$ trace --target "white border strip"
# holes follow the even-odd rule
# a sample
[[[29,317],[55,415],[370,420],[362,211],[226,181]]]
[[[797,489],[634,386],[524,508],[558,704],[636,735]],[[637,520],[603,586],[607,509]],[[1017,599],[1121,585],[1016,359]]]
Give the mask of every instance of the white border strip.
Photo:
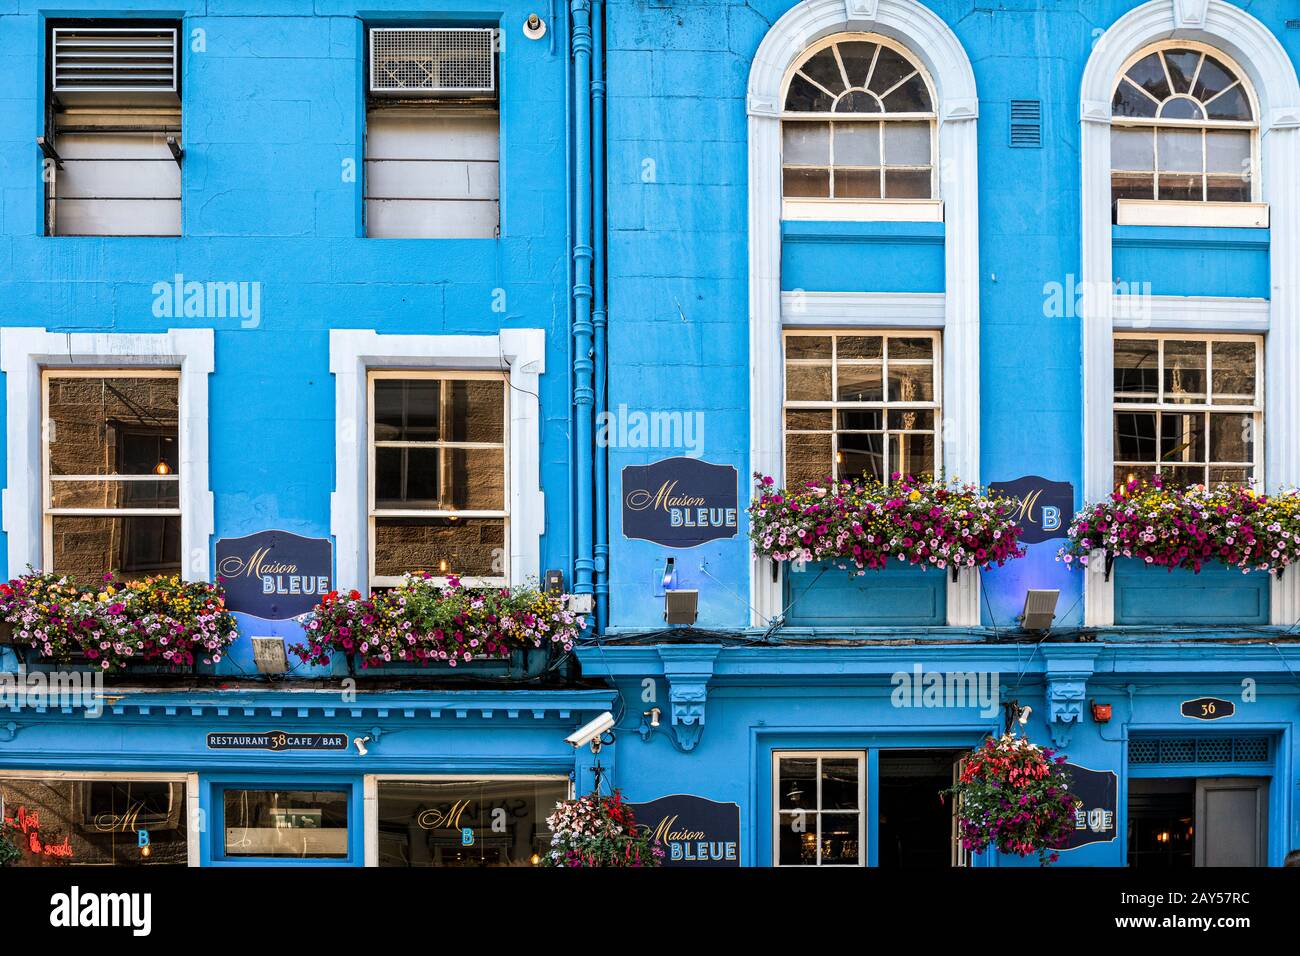
[[[1270,304],[1268,299],[1197,296],[1162,296],[1116,295],[1112,304],[1113,329],[1129,331],[1249,332],[1267,332],[1270,324]]]
[[[784,326],[867,326],[875,328],[911,328],[940,329],[944,327],[946,303],[944,293],[824,292],[793,290],[781,292],[781,318]]]

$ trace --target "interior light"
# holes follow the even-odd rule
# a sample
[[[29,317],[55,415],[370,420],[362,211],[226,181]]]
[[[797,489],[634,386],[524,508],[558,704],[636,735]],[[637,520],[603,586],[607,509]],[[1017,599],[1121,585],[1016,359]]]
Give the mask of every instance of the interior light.
[[[156,475],[165,476],[171,474],[171,469],[165,460],[161,458],[153,470]]]

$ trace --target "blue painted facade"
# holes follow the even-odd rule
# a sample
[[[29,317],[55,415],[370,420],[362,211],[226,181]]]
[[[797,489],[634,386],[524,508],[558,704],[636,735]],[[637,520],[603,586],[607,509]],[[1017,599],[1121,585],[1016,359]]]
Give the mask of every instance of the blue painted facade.
[[[702,424],[699,457],[738,469],[742,512],[751,471],[749,185],[751,162],[746,93],[756,50],[794,0],[523,4],[377,0],[363,8],[288,0],[235,0],[165,9],[122,1],[0,5],[0,325],[63,332],[156,333],[183,326],[214,329],[208,422],[216,541],[272,528],[330,538],[338,432],[328,336],[333,328],[389,334],[492,335],[505,328],[545,330],[538,441],[544,510],[539,567],[562,569],[573,590],[596,597],[597,617],[560,683],[450,686],[427,674],[340,700],[341,661],[330,675],[299,670],[301,693],[251,679],[251,634],[295,636],[296,623],[241,620],[242,637],[214,681],[166,688],[141,675],[92,722],[76,712],[16,706],[0,712],[0,769],[196,773],[204,819],[198,862],[223,865],[219,794],[224,786],[337,786],[350,792],[349,866],[364,863],[366,776],[570,774],[579,793],[592,785],[592,755],[563,742],[569,731],[607,709],[618,716],[617,740],[600,753],[607,778],[638,802],[681,791],[740,805],[742,865],[774,862],[773,757],[780,751],[849,751],[866,755],[865,863],[879,863],[879,764],[882,751],[973,748],[1004,719],[979,707],[898,708],[891,677],[914,670],[998,674],[1002,698],[1033,707],[1025,732],[1119,778],[1114,839],[1065,853],[1064,865],[1125,865],[1128,785],[1136,778],[1268,778],[1267,863],[1277,865],[1299,844],[1300,652],[1292,628],[1273,624],[1265,576],[1116,567],[1114,624],[1085,630],[1083,579],[1056,560],[1059,539],[1029,546],[1029,556],[982,576],[977,623],[950,625],[947,580],[939,572],[889,571],[852,579],[812,569],[785,577],[780,620],[755,620],[751,559],[743,512],[737,536],[678,551],[621,534],[621,471],[682,453],[684,448],[599,443],[592,417],[603,409],[687,415]],[[927,5],[966,50],[978,91],[978,273],[964,278],[979,291],[979,477],[984,483],[1033,474],[1071,483],[1084,504],[1082,332],[1079,317],[1045,315],[1046,288],[1081,276],[1080,79],[1099,35],[1138,4],[1122,0],[1036,4],[932,0]],[[177,238],[75,238],[43,236],[41,171],[46,19],[72,16],[182,18],[185,32],[204,30],[207,51],[184,57],[182,235]],[[341,173],[363,167],[365,25],[435,22],[494,24],[502,30],[500,239],[365,239],[361,185]],[[779,224],[782,292],[951,293],[945,274],[945,223],[788,221]],[[1270,229],[1114,226],[1113,278],[1162,295],[1270,299]],[[261,282],[261,324],[155,318],[152,286],[179,274],[190,280]],[[370,754],[211,753],[204,733],[277,729],[371,735]],[[1137,764],[1130,759],[1143,740],[1265,738],[1263,759]],[[1028,588],[1060,589],[1057,626],[1070,641],[1008,643]],[[663,576],[673,557],[676,588],[699,590],[696,630],[665,632]],[[1259,0],[1248,9],[1300,64],[1300,36],[1285,0]],[[1009,102],[1042,101],[1042,148],[1009,146]],[[1179,716],[1180,702],[1205,695],[1238,701],[1234,716],[1206,724]],[[519,28],[531,12],[547,20],[547,36],[526,41]],[[21,574],[3,535],[0,573]],[[1093,720],[1091,702],[1112,704],[1110,723]],[[1019,865],[987,853],[975,865]],[[1270,435],[1296,423],[1266,421]]]

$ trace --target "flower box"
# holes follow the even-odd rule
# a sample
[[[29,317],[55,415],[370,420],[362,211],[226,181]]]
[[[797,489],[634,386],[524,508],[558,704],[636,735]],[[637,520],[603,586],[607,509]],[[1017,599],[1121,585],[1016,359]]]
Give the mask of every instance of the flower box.
[[[847,574],[831,561],[789,567],[784,577],[786,624],[795,627],[836,627],[941,626],[946,623],[948,574],[941,570],[929,570],[903,561],[894,561],[886,568],[860,575]]]
[[[1122,558],[1114,562],[1112,576],[1114,591],[1114,623],[1118,625],[1265,625],[1269,623],[1271,574],[1243,573],[1239,569],[1216,564],[1205,564],[1198,573],[1170,574],[1168,569],[1139,560]]]

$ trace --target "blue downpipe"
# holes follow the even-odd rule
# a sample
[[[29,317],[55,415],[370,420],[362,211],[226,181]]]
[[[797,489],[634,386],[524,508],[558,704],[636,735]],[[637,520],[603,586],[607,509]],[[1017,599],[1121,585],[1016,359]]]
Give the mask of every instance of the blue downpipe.
[[[573,347],[574,463],[577,531],[573,589],[575,594],[593,594],[593,440],[594,368],[593,363],[592,276],[591,77],[592,33],[591,28],[591,0],[571,0],[574,121],[574,154],[573,319],[572,331]]]
[[[593,278],[594,300],[593,319],[595,394],[594,407],[598,424],[607,409],[607,313],[606,277],[606,169],[605,114],[606,87],[604,71],[604,0],[592,0],[592,27],[593,43],[592,66],[593,247]],[[608,621],[609,585],[609,480],[607,443],[598,441],[595,448],[594,493],[594,555],[595,625],[597,633],[603,632]]]

